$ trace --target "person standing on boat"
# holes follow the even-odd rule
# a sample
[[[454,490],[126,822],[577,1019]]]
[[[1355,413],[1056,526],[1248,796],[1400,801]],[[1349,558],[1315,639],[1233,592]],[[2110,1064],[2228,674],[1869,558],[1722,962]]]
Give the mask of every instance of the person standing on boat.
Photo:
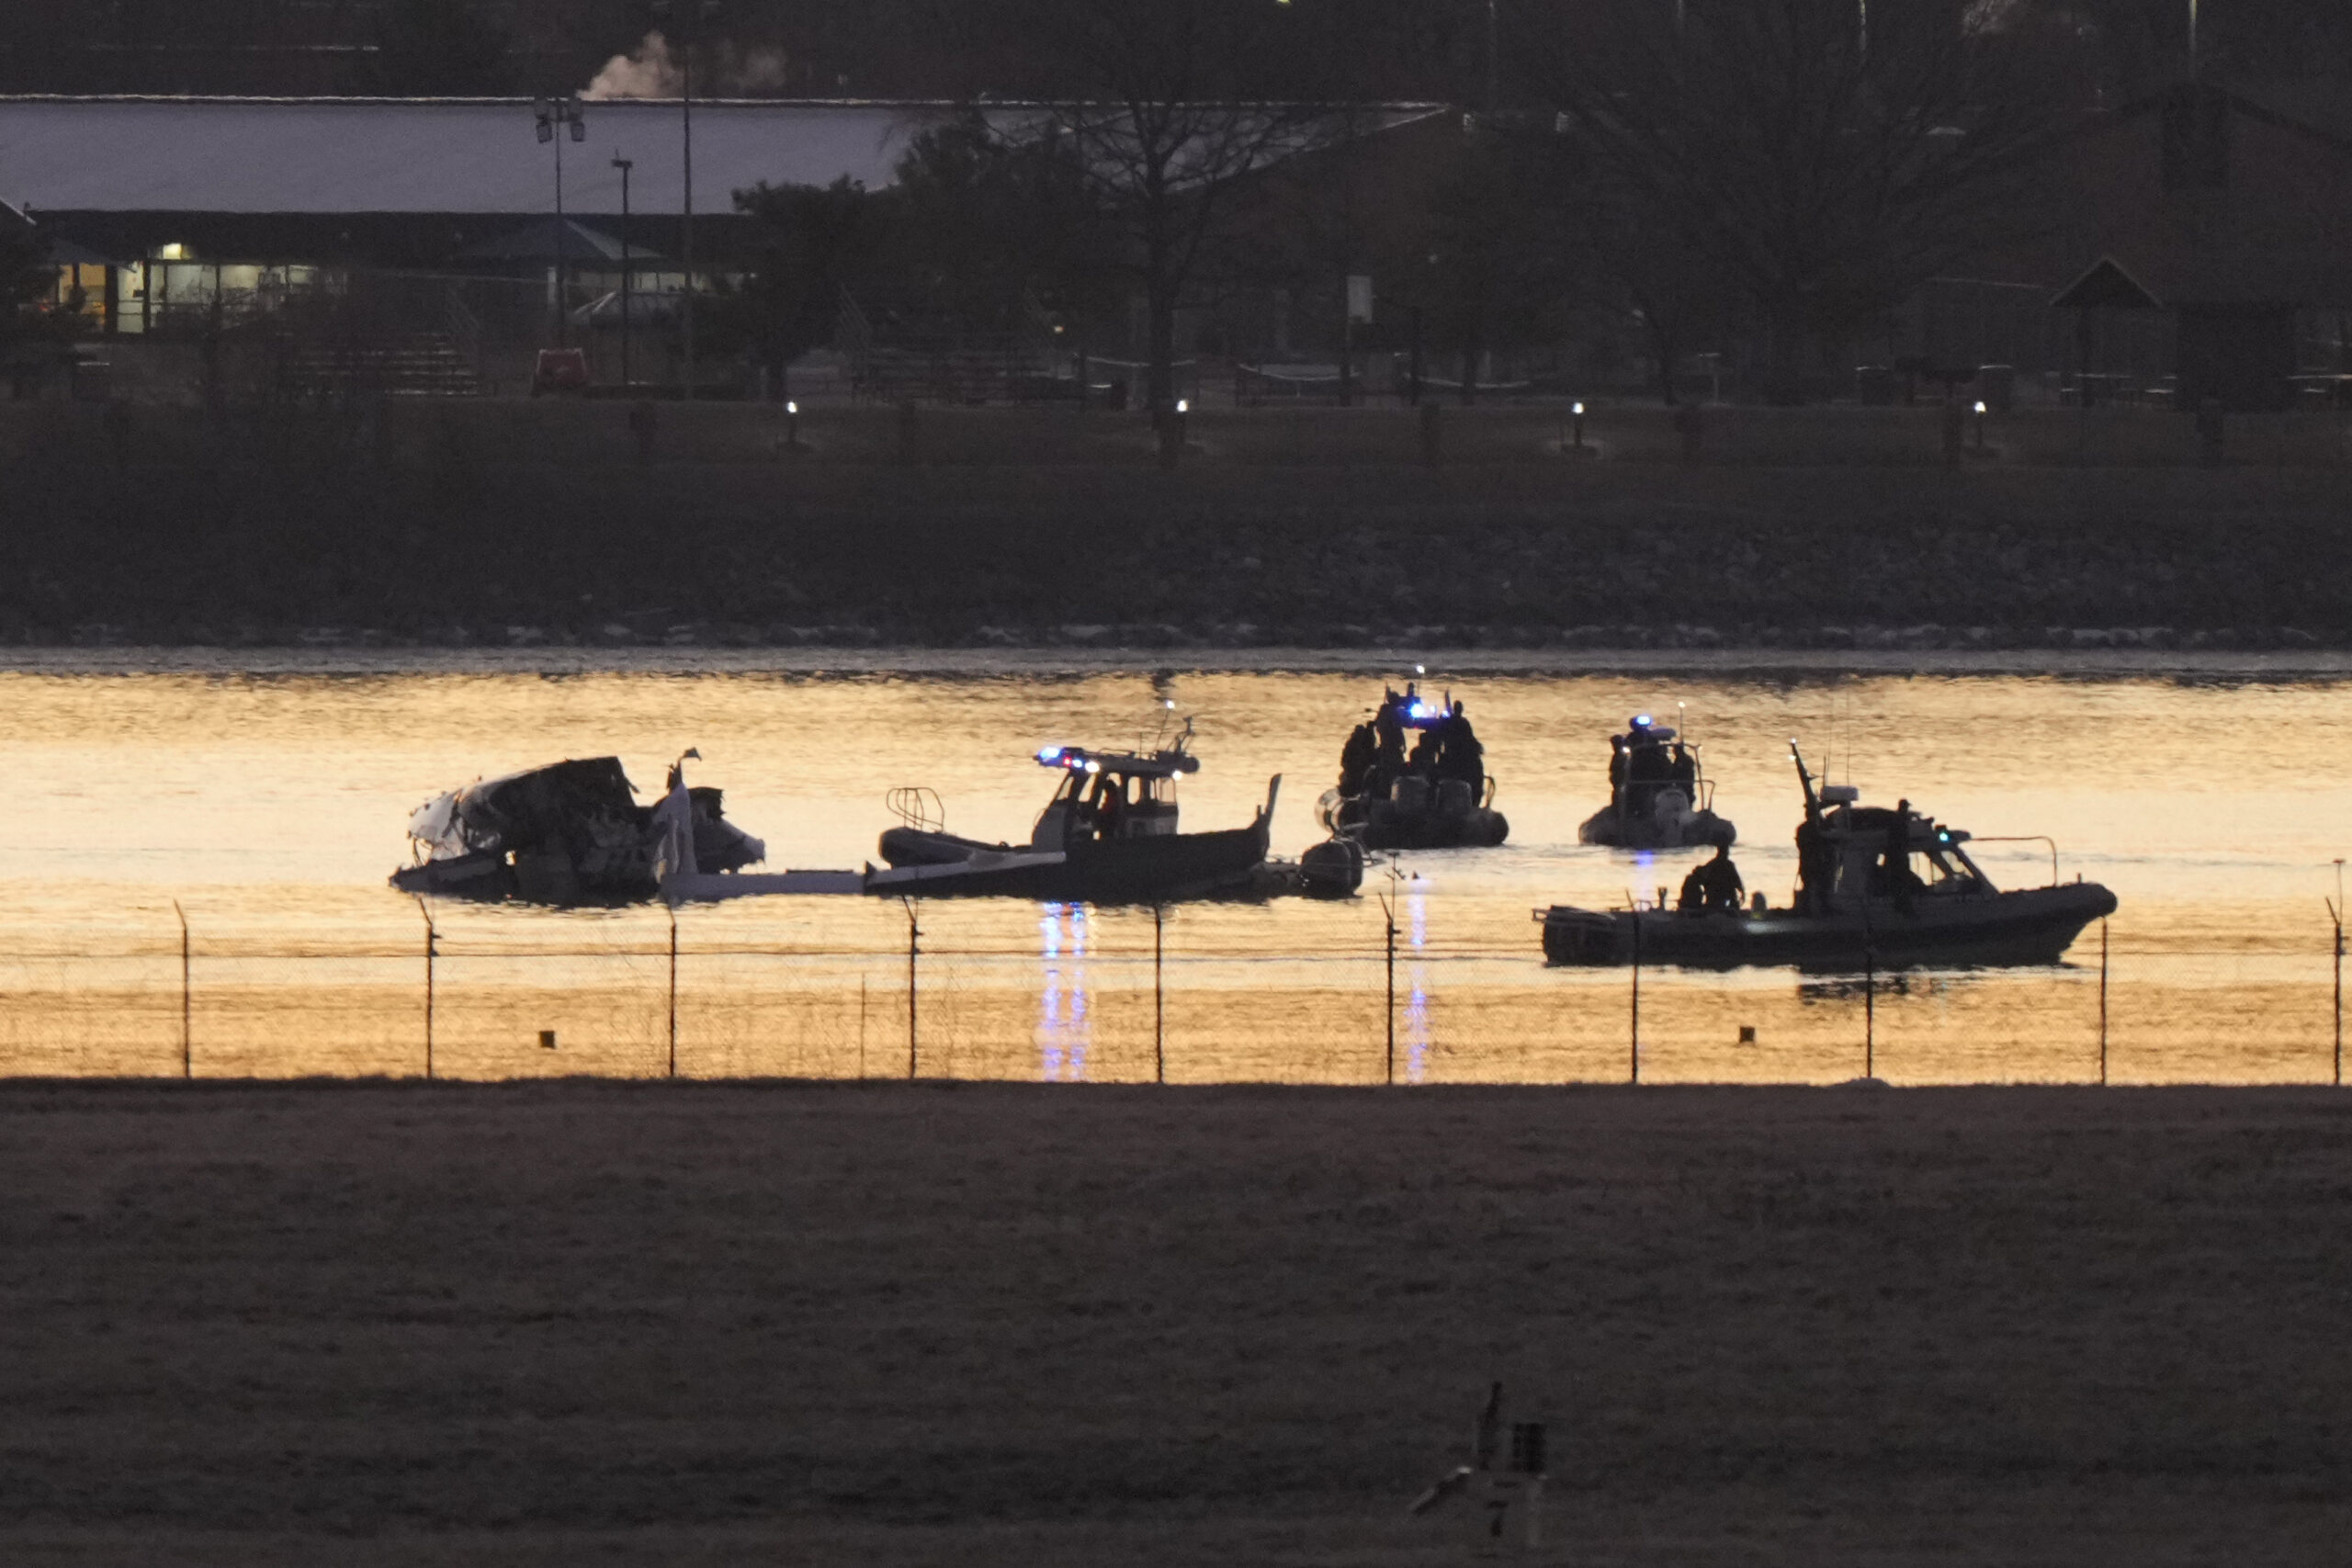
[[[1831,897],[1837,875],[1838,852],[1835,844],[1818,823],[1809,817],[1799,824],[1795,835],[1798,861],[1797,907],[1802,914],[1825,915],[1830,911]]]
[[[1911,816],[1907,797],[1898,800],[1889,829],[1882,868],[1884,886],[1891,895],[1897,913],[1906,917],[1913,913],[1913,894],[1919,883],[1909,868]]]
[[[1395,780],[1402,775],[1405,770],[1403,729],[1398,715],[1398,698],[1393,690],[1388,690],[1374,719],[1374,756],[1368,774],[1366,794],[1376,798],[1385,798]]]
[[[1461,701],[1455,700],[1445,723],[1439,768],[1440,776],[1462,780],[1471,786],[1475,796],[1484,783],[1483,743],[1476,738]]]
[[[1645,719],[1637,717],[1627,734],[1627,773],[1630,783],[1625,804],[1636,815],[1646,815],[1653,810],[1661,786],[1673,779],[1672,765],[1663,744]]]
[[[1697,766],[1696,761],[1683,742],[1678,739],[1671,748],[1671,780],[1695,807],[1697,799],[1696,790]]]
[[[1443,775],[1440,764],[1440,756],[1445,741],[1445,721],[1442,718],[1424,725],[1415,743],[1408,764],[1409,771],[1433,781]]]
[[[1361,723],[1354,728],[1343,748],[1339,784],[1340,793],[1344,798],[1364,795],[1378,754],[1378,744],[1371,723]]]

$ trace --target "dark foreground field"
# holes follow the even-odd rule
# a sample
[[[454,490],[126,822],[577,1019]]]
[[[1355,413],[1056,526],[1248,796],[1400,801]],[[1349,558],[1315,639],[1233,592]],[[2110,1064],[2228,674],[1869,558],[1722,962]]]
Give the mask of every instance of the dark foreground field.
[[[573,1085],[527,1087],[15,1087],[1,1092],[0,1560],[12,1563],[1439,1563],[1467,1555],[1459,1525],[1404,1517],[1404,1504],[1461,1453],[1488,1378],[1553,1428],[1552,1560],[1582,1563],[2340,1563],[2352,1493],[2352,1258],[2345,1248],[2352,1101],[2320,1090],[1235,1090]]]

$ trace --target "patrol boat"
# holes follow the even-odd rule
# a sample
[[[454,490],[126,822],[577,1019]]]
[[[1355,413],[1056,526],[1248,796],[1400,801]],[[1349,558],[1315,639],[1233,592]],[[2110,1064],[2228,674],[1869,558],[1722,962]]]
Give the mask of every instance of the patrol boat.
[[[1711,969],[1771,964],[1835,972],[1876,967],[2033,965],[2056,964],[2086,926],[2115,912],[2118,899],[2102,885],[2057,882],[2053,845],[2052,884],[2039,888],[1998,891],[1964,848],[1973,836],[1906,808],[1860,807],[1851,786],[1816,785],[1792,744],[1792,751],[1804,796],[1805,822],[1799,831],[1800,886],[1796,907],[1775,911],[1758,895],[1751,908],[1741,912],[1693,912],[1642,908],[1600,911],[1557,905],[1536,912],[1547,961],[1565,965],[1662,964]]]
[[[1450,695],[1431,705],[1409,682],[1403,694],[1388,688],[1373,721],[1359,725],[1343,750],[1340,784],[1322,795],[1317,805],[1317,818],[1334,838],[1348,837],[1371,851],[1498,846],[1509,837],[1509,820],[1493,806],[1498,783],[1483,768],[1483,750]],[[1427,769],[1408,770],[1403,763],[1402,737],[1406,730],[1419,730],[1437,753]],[[1389,750],[1383,755],[1384,731]]]
[[[1579,843],[1641,852],[1736,842],[1736,826],[1713,810],[1713,784],[1705,778],[1698,744],[1680,738],[1674,728],[1655,726],[1647,714],[1634,717],[1625,737],[1611,737],[1611,802],[1579,825]]]
[[[989,843],[944,832],[943,812],[929,790],[896,790],[891,799],[903,825],[884,831],[877,847],[889,870],[868,870],[865,891],[914,896],[996,895],[1064,902],[1144,903],[1292,891],[1340,896],[1355,891],[1364,863],[1361,847],[1343,840],[1315,845],[1293,866],[1269,864],[1270,827],[1283,778],[1272,776],[1265,802],[1248,827],[1201,833],[1179,832],[1175,781],[1198,771],[1200,761],[1187,750],[1193,730],[1189,718],[1172,744],[1148,752],[1107,751],[1053,745],[1035,753],[1037,764],[1058,773],[1058,783],[1025,845]]]

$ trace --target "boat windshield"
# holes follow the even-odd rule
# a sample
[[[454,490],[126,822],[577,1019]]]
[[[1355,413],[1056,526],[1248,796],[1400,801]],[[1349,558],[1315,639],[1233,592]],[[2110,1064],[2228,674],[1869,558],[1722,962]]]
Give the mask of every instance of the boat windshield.
[[[1133,773],[1111,767],[1094,772],[1069,769],[1040,822],[1040,837],[1063,842],[1154,836],[1174,832],[1177,814],[1176,780],[1171,774]]]

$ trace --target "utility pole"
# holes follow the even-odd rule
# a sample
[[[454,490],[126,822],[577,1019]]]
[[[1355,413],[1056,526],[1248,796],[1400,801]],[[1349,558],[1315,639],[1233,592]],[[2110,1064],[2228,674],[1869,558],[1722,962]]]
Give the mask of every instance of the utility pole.
[[[1498,109],[1498,0],[1487,0],[1487,38],[1486,107],[1490,117]]]
[[[691,400],[695,397],[695,262],[692,118],[694,55],[705,27],[718,13],[721,0],[651,0],[651,13],[658,21],[675,19],[684,25],[675,29],[681,58],[684,193],[682,209],[681,258],[684,278],[680,312],[684,399]]]
[[[633,269],[630,248],[630,176],[634,163],[616,152],[611,164],[620,172],[622,206],[620,243],[622,272],[621,291],[621,381],[625,389],[631,384],[631,301],[633,287]]]

